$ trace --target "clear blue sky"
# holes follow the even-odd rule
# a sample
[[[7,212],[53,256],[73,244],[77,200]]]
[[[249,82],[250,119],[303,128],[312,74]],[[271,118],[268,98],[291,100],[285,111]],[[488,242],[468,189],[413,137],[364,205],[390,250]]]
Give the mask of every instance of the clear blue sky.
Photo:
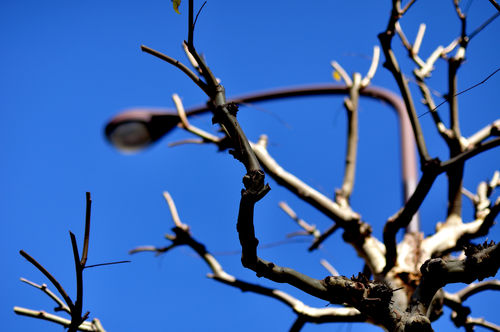
[[[11,311],[14,305],[50,311],[55,305],[39,291],[18,281],[21,276],[41,284],[48,281],[17,253],[21,248],[31,254],[59,279],[70,294],[74,294],[74,272],[68,229],[82,239],[86,191],[92,191],[93,203],[89,264],[129,259],[127,250],[142,244],[164,245],[172,222],[161,192],[168,189],[175,199],[182,219],[192,227],[193,235],[215,253],[231,252],[239,249],[235,225],[243,168],[226,153],[217,153],[213,146],[182,146],[168,149],[167,143],[190,136],[178,130],[147,151],[133,155],[121,155],[104,140],[103,127],[113,115],[130,106],[172,107],[171,93],[178,93],[187,107],[205,102],[205,95],[177,69],[139,50],[142,43],[184,61],[181,43],[186,37],[187,1],[181,5],[182,16],[175,14],[170,1],[23,1],[3,0],[0,4],[0,108],[1,112],[0,221],[0,249],[2,261],[0,315],[4,331],[55,331],[61,328],[43,321],[17,316]],[[277,87],[332,82],[330,60],[338,60],[348,72],[366,73],[377,34],[386,27],[390,1],[280,1],[261,2],[220,0],[208,2],[200,16],[195,36],[196,44],[230,96]],[[295,319],[291,310],[275,300],[233,289],[206,278],[207,268],[188,248],[179,248],[159,258],[144,254],[131,257],[133,263],[85,270],[85,309],[100,319],[107,331],[286,331]],[[270,136],[270,152],[284,167],[329,196],[342,182],[346,121],[341,98],[312,98],[244,107],[240,113],[241,124],[252,141],[264,132]],[[360,107],[360,139],[359,164],[352,204],[373,227],[375,236],[381,237],[384,221],[401,205],[401,192],[396,118],[385,104],[363,100]],[[362,270],[362,263],[337,233],[317,253],[306,253],[307,243],[294,243],[260,251],[263,257],[320,279],[328,275],[318,261],[325,257],[343,275],[350,276]],[[325,230],[332,223],[271,181],[272,190],[256,208],[256,230],[262,244],[283,240],[287,234],[298,229],[276,204],[285,199],[301,217]],[[447,45],[460,31],[451,1],[418,1],[401,24],[412,40],[421,21],[428,25],[421,52],[426,56],[439,45]],[[459,90],[477,83],[500,66],[499,19],[471,41],[465,65],[459,71]],[[460,97],[462,132],[468,136],[498,117],[499,73],[483,85]],[[421,211],[424,232],[430,235],[436,222],[445,218],[445,178],[440,176]],[[324,307],[324,303],[285,286],[261,280],[240,266],[239,255],[217,255],[227,272],[248,281],[281,288],[313,306]],[[478,182],[490,177],[500,164],[498,148],[467,164],[465,186],[474,191]],[[428,115],[421,118],[431,155],[446,159],[447,153]],[[484,316],[499,324],[497,308],[485,302],[499,299],[491,293],[471,299],[474,316]],[[474,1],[470,7],[469,32],[495,12],[487,1]],[[370,331],[379,329],[362,325],[330,324],[319,326],[307,325],[304,331]],[[430,84],[438,91],[446,93],[446,62],[440,61]],[[390,74],[381,67],[372,83],[396,91]],[[214,133],[209,116],[200,116],[193,123]],[[447,310],[436,328],[441,331],[452,327]],[[496,225],[488,239],[500,240],[500,230]],[[467,222],[473,217],[468,202],[463,215]],[[409,76],[413,67],[408,61],[401,61]],[[439,110],[447,120],[447,106]]]

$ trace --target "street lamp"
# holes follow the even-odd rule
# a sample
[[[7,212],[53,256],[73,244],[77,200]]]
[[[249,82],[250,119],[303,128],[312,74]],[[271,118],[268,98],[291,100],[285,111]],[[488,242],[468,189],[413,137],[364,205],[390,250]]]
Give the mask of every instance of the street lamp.
[[[109,121],[105,128],[105,134],[107,138],[115,147],[124,152],[134,152],[142,149],[157,141],[174,128],[180,120],[179,116],[175,113],[166,111],[155,111],[140,109],[133,109],[119,114]]]
[[[180,121],[179,116],[172,111],[155,111],[134,109],[122,113],[116,116],[106,125],[105,132],[107,139],[116,147],[122,151],[133,152],[145,148],[158,140],[174,128]],[[417,184],[417,166],[415,144],[413,132],[403,100],[397,95],[383,88],[369,86],[359,91],[360,95],[388,103],[396,112],[399,120],[402,176],[404,199],[406,202],[414,191]],[[334,95],[345,95],[349,93],[349,87],[342,85],[325,84],[309,86],[288,88],[256,93],[231,99],[227,101],[239,104],[251,103],[284,98],[307,96]],[[207,112],[210,110],[206,104],[186,110],[186,117]],[[407,228],[408,232],[419,232],[418,214],[415,214],[412,221]]]

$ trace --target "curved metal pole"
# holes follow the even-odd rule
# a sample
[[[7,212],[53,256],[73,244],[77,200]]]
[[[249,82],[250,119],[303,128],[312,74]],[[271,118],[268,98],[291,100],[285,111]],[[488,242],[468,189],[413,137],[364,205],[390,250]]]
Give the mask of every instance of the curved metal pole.
[[[415,143],[413,132],[403,100],[396,94],[388,90],[378,87],[370,86],[359,90],[361,96],[367,97],[387,102],[396,112],[399,120],[402,176],[404,196],[405,203],[414,191],[417,183],[417,165]],[[308,96],[335,95],[345,95],[349,93],[349,88],[343,85],[324,84],[317,85],[287,88],[249,94],[232,98],[228,98],[227,102],[240,103],[251,103],[286,98]],[[200,105],[186,110],[186,116],[204,113],[209,111],[208,105]],[[419,232],[420,227],[418,214],[415,214],[407,229],[409,233]]]

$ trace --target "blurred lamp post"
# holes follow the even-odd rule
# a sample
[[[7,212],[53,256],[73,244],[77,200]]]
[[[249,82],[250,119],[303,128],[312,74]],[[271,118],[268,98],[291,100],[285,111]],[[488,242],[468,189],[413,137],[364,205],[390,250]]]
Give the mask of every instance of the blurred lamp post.
[[[106,125],[105,132],[107,139],[118,149],[125,152],[133,152],[147,147],[161,138],[178,125],[180,119],[176,112],[167,110],[142,110],[136,109],[123,112],[116,116]],[[402,178],[404,195],[404,201],[407,201],[415,189],[417,182],[417,166],[415,146],[412,128],[402,99],[395,94],[382,88],[370,86],[359,91],[360,95],[386,102],[395,110],[399,118],[401,157]],[[332,95],[345,95],[349,93],[349,87],[341,85],[326,84],[282,89],[256,93],[227,100],[239,104],[251,103],[284,98],[307,96]],[[206,104],[186,110],[186,117],[211,111]],[[407,232],[413,233],[419,231],[418,214],[415,214],[411,222],[407,228]]]

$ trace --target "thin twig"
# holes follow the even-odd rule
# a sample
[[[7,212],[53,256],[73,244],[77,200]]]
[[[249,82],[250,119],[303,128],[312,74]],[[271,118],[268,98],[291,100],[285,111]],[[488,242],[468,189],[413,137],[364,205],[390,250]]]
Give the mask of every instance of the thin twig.
[[[193,30],[194,30],[199,16],[201,12],[205,5],[206,5],[207,1],[205,1],[200,8],[197,13],[193,23]]]
[[[450,99],[460,95],[468,91],[477,87],[478,86],[483,84],[488,80],[494,75],[498,72],[500,71],[500,67],[499,67],[490,74],[484,79],[481,82],[477,83],[470,87],[457,93],[454,95],[445,99],[444,101],[439,104],[433,109],[430,111],[428,111],[418,116],[419,118],[426,114],[430,112],[435,111],[441,106],[446,103],[449,102]]]
[[[471,33],[468,36],[469,41],[473,38],[480,32],[496,19],[496,18],[500,16],[500,11],[498,11],[489,18],[484,22],[477,28]],[[489,0],[491,1],[493,0]]]
[[[182,128],[202,138],[203,142],[210,142],[218,144],[220,142],[220,138],[207,132],[196,127],[191,125],[188,121],[182,102],[180,98],[177,94],[173,94],[172,97],[180,119]]]
[[[85,267],[86,261],[87,261],[89,244],[90,226],[91,210],[91,206],[92,202],[90,192],[86,192],[86,209],[85,224],[84,243],[82,252],[82,256],[80,262],[81,267]]]
[[[180,219],[174,202],[170,194],[166,191],[164,191],[163,194],[164,198],[166,201],[169,207],[173,222],[178,228],[187,230],[189,227],[185,224],[182,223]]]
[[[59,316],[42,311],[34,310],[29,309],[15,306],[14,311],[16,314],[35,318],[45,320],[61,325],[66,328],[70,326],[71,322],[70,320]],[[105,332],[105,331],[99,321],[99,324],[95,318],[92,322],[83,322],[77,327],[78,331],[99,332]]]
[[[206,93],[209,94],[210,92],[207,84],[202,81],[198,76],[182,63],[175,59],[162,53],[148,47],[142,44],[141,50],[152,55],[161,59],[173,65],[182,71],[195,83]]]
[[[74,308],[71,312],[71,323],[69,327],[68,332],[73,332],[77,331],[77,328],[81,323],[84,319],[82,321],[83,297],[83,267],[80,263],[79,254],[77,243],[75,235],[71,231],[70,234],[71,241],[73,252],[75,266],[76,280],[77,295]]]
[[[283,303],[292,309],[297,315],[302,316],[309,322],[322,323],[320,322],[366,321],[366,317],[357,310],[353,308],[316,308],[310,307],[292,296],[279,290],[258,285],[240,280],[229,274],[223,269],[221,265],[213,255],[207,251],[204,245],[193,238],[189,231],[189,226],[181,223],[180,224],[187,227],[178,228],[177,222],[174,231],[176,235],[170,239],[174,242],[175,246],[186,245],[193,249],[199,257],[203,259],[211,271],[208,277],[232,287],[237,288],[243,291],[248,291],[275,299]],[[153,246],[143,246],[135,249],[130,252],[151,251],[161,253],[165,252],[164,248],[157,248]]]
[[[110,262],[106,263],[102,263],[96,264],[85,266],[85,268],[89,268],[101,266],[105,266],[118,264],[127,263],[131,263],[131,261],[129,260],[124,260],[122,261]]]
[[[406,5],[400,12],[400,15],[404,15],[416,1],[417,0],[410,0]]]
[[[423,23],[419,25],[419,27],[412,49],[411,48],[412,53],[417,54],[419,53],[420,47],[423,40],[424,35],[425,33],[426,27],[427,26]]]
[[[339,274],[337,270],[326,260],[321,258],[320,263],[332,276],[339,276]]]
[[[55,287],[59,293],[63,298],[67,305],[70,309],[72,312],[74,309],[74,305],[70,297],[69,297],[64,289],[58,281],[39,263],[32,257],[28,254],[22,250],[20,250],[20,254],[27,260],[36,267],[39,271],[43,273]]]
[[[373,53],[372,60],[370,67],[366,75],[362,80],[360,84],[361,87],[365,87],[369,85],[376,72],[378,65],[380,57],[380,47],[376,45],[373,49]]]
[[[353,81],[349,91],[349,98],[345,98],[344,103],[347,113],[348,126],[347,141],[344,176],[341,190],[337,192],[336,198],[338,205],[345,207],[349,206],[349,200],[353,190],[354,185],[358,143],[358,114],[359,90],[361,87],[361,75],[358,73],[354,73],[353,77]]]
[[[46,284],[39,285],[35,283],[24,278],[20,278],[21,281],[26,283],[38,289],[39,289],[45,293],[58,304],[58,307],[54,310],[57,311],[61,310],[71,314],[71,311],[69,307],[54,293],[48,288]]]
[[[309,224],[305,221],[297,216],[297,214],[293,210],[286,202],[282,201],[278,203],[278,204],[281,209],[293,220],[310,235],[312,235],[316,238],[320,235],[318,230],[315,225],[311,225]]]
[[[346,86],[350,87],[352,84],[351,78],[349,76],[342,66],[337,62],[332,60],[331,65],[334,69],[340,76],[346,85]]]

